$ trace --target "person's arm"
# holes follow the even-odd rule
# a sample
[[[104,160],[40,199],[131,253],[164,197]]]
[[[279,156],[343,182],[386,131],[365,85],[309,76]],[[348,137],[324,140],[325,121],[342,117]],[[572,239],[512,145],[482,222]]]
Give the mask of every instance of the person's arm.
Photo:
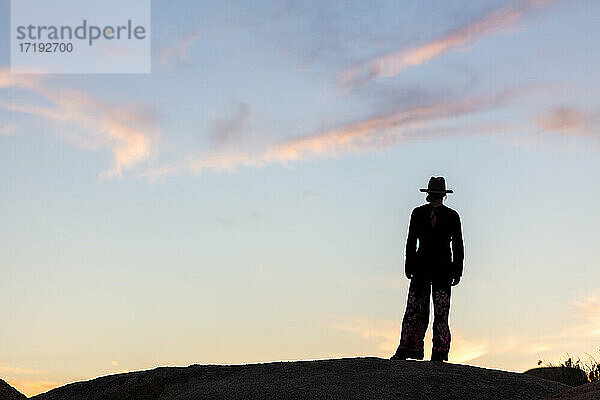
[[[417,223],[415,215],[415,210],[413,210],[410,217],[408,233],[406,242],[405,255],[405,274],[408,279],[411,279],[415,272],[416,264],[417,238],[417,229],[416,225]]]
[[[461,277],[463,272],[464,256],[464,246],[463,241],[461,224],[460,217],[457,212],[453,231],[452,234],[452,250],[453,256],[452,267],[453,279],[456,280],[456,285]]]

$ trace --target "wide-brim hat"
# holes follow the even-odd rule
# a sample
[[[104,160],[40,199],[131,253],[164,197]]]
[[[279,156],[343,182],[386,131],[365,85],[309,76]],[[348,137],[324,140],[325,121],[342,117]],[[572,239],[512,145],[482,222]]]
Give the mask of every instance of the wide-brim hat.
[[[453,193],[453,190],[447,189],[446,190],[446,186],[444,177],[431,177],[428,184],[428,188],[421,188],[420,191],[429,193],[438,194],[442,194]]]

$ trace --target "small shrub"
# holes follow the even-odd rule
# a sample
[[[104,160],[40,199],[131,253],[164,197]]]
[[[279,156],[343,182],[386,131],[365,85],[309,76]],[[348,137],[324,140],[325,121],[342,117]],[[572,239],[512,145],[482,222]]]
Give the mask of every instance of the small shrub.
[[[551,363],[546,363],[545,366],[550,368],[561,367],[574,369],[579,370],[584,372],[587,378],[588,382],[596,382],[600,381],[600,364],[595,358],[588,354],[587,354],[587,358],[584,362],[578,356],[576,359],[568,354],[567,353],[565,361],[561,360],[558,365]],[[537,365],[542,365],[543,361],[538,359]]]
[[[590,360],[591,360],[587,369],[588,377],[589,381],[592,382],[596,382],[600,381],[600,363],[599,363],[591,356],[589,356]]]

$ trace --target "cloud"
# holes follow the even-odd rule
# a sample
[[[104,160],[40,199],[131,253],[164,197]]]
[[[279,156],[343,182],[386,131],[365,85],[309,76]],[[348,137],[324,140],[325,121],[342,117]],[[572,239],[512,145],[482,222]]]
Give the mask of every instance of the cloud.
[[[452,336],[451,351],[449,355],[449,362],[460,363],[464,363],[478,358],[488,353],[489,353],[489,346],[487,342],[482,340],[477,340],[467,339],[453,332]]]
[[[534,367],[536,361],[540,358],[548,362],[556,362],[567,353],[584,355],[586,351],[595,351],[597,340],[600,335],[600,294],[596,291],[572,302],[573,309],[565,316],[557,317],[563,323],[557,326],[555,331],[549,330],[543,333],[520,331],[513,334],[497,337],[491,336],[472,338],[467,337],[458,329],[452,326],[452,339],[450,355],[450,362],[465,363],[477,359],[480,365],[522,370]],[[375,354],[382,357],[389,357],[396,349],[400,336],[401,326],[399,320],[373,319],[360,317],[350,318],[334,318],[327,325],[332,328],[353,334],[362,339],[366,347],[362,353]],[[429,328],[425,337],[427,357],[431,348],[431,329]]]
[[[327,129],[311,134],[292,137],[273,143],[245,146],[249,119],[251,115],[250,108],[245,102],[236,103],[230,115],[215,121],[210,138],[214,146],[211,150],[193,153],[172,163],[154,167],[146,164],[156,153],[159,130],[157,118],[154,112],[138,104],[119,104],[107,103],[83,91],[50,88],[37,76],[26,77],[10,75],[7,70],[0,70],[0,82],[6,87],[20,87],[39,96],[44,102],[21,102],[0,100],[0,107],[16,112],[37,115],[59,124],[60,135],[80,147],[87,149],[109,148],[113,156],[112,166],[100,174],[106,178],[122,177],[123,172],[145,164],[147,169],[139,171],[139,175],[145,177],[151,182],[162,177],[186,172],[199,175],[208,171],[215,172],[232,171],[240,167],[260,168],[272,164],[288,165],[292,162],[337,157],[345,153],[379,150],[416,140],[421,140],[444,135],[463,134],[476,131],[485,132],[500,128],[487,126],[451,126],[465,116],[497,108],[528,91],[528,87],[506,90],[495,95],[462,97],[407,107],[403,106],[388,112],[347,123],[332,129]]]
[[[541,115],[537,117],[536,121],[538,125],[542,130],[550,132],[562,133],[578,135],[589,135],[599,133],[600,123],[600,113],[592,113],[586,112],[569,107],[560,106],[549,109]]]
[[[408,68],[424,64],[450,51],[462,49],[473,42],[501,30],[517,21],[527,13],[548,4],[553,0],[527,0],[499,9],[485,15],[481,18],[466,25],[458,28],[441,37],[426,43],[381,56],[345,71],[342,75],[341,80],[343,84],[353,86],[363,84],[380,76],[389,77],[397,75]]]
[[[512,360],[513,369],[515,360],[522,359],[522,369],[534,367],[533,363],[539,359],[549,362],[556,363],[566,354],[584,355],[588,352],[598,350],[597,341],[600,336],[600,293],[592,293],[580,299],[572,302],[572,308],[567,315],[557,316],[558,325],[554,331],[548,330],[541,334],[533,332],[520,332],[491,340],[490,352],[486,360],[496,363],[498,359]]]
[[[4,88],[17,87],[33,88],[38,86],[40,80],[38,75],[28,74],[11,74],[8,68],[0,68],[0,89]]]
[[[213,124],[213,127],[211,135],[211,140],[216,147],[221,148],[234,144],[239,141],[240,137],[244,134],[248,127],[248,123],[250,116],[250,108],[246,103],[240,102],[235,102],[232,114],[226,118],[217,119]]]
[[[567,326],[564,330],[552,337],[553,338],[593,338],[600,337],[600,293],[591,293],[585,297],[572,303],[574,310],[572,316],[574,321]]]
[[[111,168],[100,175],[107,178],[121,177],[124,170],[131,169],[149,158],[154,150],[155,143],[158,138],[158,123],[153,111],[137,104],[125,104],[109,103],[96,98],[86,92],[67,89],[55,89],[45,85],[39,76],[31,75],[24,76],[11,74],[7,69],[0,69],[0,88],[20,87],[28,90],[45,100],[42,105],[30,103],[18,103],[14,100],[8,101],[0,100],[0,107],[11,111],[39,116],[60,124],[60,134],[82,148],[93,149],[101,147],[109,148],[113,156],[113,164]]]
[[[48,391],[57,387],[61,385],[60,383],[54,381],[30,380],[12,379],[6,380],[10,385],[14,387],[22,393],[29,397]]]
[[[349,123],[338,128],[326,130],[309,135],[294,137],[278,142],[266,145],[262,151],[251,152],[232,149],[217,150],[206,154],[193,154],[183,161],[172,165],[168,165],[148,171],[145,176],[151,181],[170,175],[187,171],[197,174],[201,174],[207,171],[219,172],[232,171],[239,167],[248,167],[261,168],[270,164],[278,164],[287,165],[291,162],[311,159],[336,157],[343,153],[383,149],[418,139],[429,138],[446,134],[448,130],[433,126],[437,122],[455,120],[460,117],[489,110],[505,104],[509,100],[521,95],[530,88],[519,88],[504,91],[496,95],[475,96],[417,106],[407,109],[402,108],[392,112]],[[463,134],[469,129],[462,129]]]
[[[556,347],[556,344],[551,341],[548,337],[530,337],[520,334],[519,335],[511,334],[494,341],[493,346],[493,351],[490,353],[497,354],[510,354],[508,353],[516,354],[533,355],[552,350]]]
[[[4,124],[0,125],[0,135],[9,136],[14,135],[19,127],[15,124],[8,123],[10,124]]]
[[[395,351],[399,339],[400,323],[394,320],[372,320],[364,318],[338,318],[329,324],[329,327],[339,330],[352,333],[361,337],[361,338],[374,344],[380,356],[384,356],[391,352]]]
[[[172,66],[186,62],[189,58],[189,52],[190,48],[197,40],[201,35],[201,31],[193,31],[180,38],[177,39],[172,45],[159,48],[158,51],[159,58],[161,63],[166,66]]]
[[[380,319],[352,318],[338,318],[329,324],[329,327],[351,333],[356,335],[375,346],[378,356],[386,358],[390,357],[396,349],[400,338],[401,325],[399,321]],[[452,349],[450,353],[449,361],[457,363],[463,363],[480,357],[488,352],[488,344],[484,341],[467,339],[460,334],[453,331],[452,342]],[[428,330],[425,341],[428,352],[431,345],[431,330]]]
[[[583,355],[587,351],[597,350],[596,344],[600,333],[600,293],[592,293],[572,303],[574,311],[558,319],[563,322],[554,332],[550,330],[541,334],[534,332],[522,332],[499,337],[491,336],[487,337],[469,338],[463,335],[461,331],[451,326],[452,332],[451,350],[449,356],[451,362],[464,363],[478,359],[481,365],[521,370],[534,367],[536,361],[540,358],[548,362],[556,362],[567,353]],[[357,317],[353,318],[341,318],[333,319],[327,326],[353,334],[364,340],[366,349],[363,353],[374,353],[378,356],[389,357],[395,350],[399,341],[401,328],[400,321]],[[431,329],[429,328],[425,336],[426,358],[431,350]]]
[[[4,373],[5,372],[9,373],[28,374],[40,374],[41,372],[42,371],[28,369],[17,367],[13,367],[0,365],[0,372]]]

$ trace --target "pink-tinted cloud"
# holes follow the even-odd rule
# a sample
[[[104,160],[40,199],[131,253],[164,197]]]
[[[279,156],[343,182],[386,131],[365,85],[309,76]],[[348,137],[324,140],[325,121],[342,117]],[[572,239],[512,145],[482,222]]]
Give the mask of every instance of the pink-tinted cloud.
[[[278,164],[287,165],[291,162],[319,158],[332,158],[348,152],[360,152],[381,149],[419,139],[422,132],[427,138],[446,134],[444,129],[435,130],[431,129],[435,123],[451,120],[474,113],[486,111],[501,106],[511,99],[522,94],[526,89],[506,90],[496,96],[482,96],[439,102],[433,104],[398,110],[384,115],[376,116],[344,125],[339,128],[324,131],[309,135],[295,137],[268,145],[261,151],[252,152],[227,149],[206,154],[196,154],[177,164],[164,166],[159,169],[147,171],[146,176],[151,182],[161,177],[188,171],[197,174],[209,171],[217,172],[232,171],[239,167],[250,167],[261,168],[270,164]]]
[[[544,131],[579,135],[588,135],[600,133],[600,113],[592,113],[586,112],[569,107],[553,107],[538,117],[537,122],[538,126]]]
[[[533,9],[539,8],[552,2],[552,0],[527,0],[496,10],[469,24],[458,28],[441,37],[426,43],[381,56],[345,71],[341,78],[342,84],[351,85],[363,84],[380,76],[388,77],[397,75],[406,69],[426,63],[450,51],[462,49],[473,42],[501,30],[517,21]]]
[[[0,88],[17,87],[23,88],[39,96],[43,101],[40,105],[29,102],[21,102],[0,100],[0,107],[16,112],[40,116],[59,124],[59,133],[80,147],[91,149],[102,148],[109,148],[113,155],[113,166],[102,173],[103,178],[121,177],[124,170],[130,169],[148,159],[152,154],[158,135],[158,126],[155,116],[143,107],[135,104],[117,104],[105,102],[83,91],[52,88],[44,84],[43,79],[37,75],[15,75],[3,68],[0,72]]]
[[[12,74],[8,68],[0,68],[0,89],[4,88],[15,87],[24,87],[28,88],[35,87],[39,84],[39,76],[31,74]]]

